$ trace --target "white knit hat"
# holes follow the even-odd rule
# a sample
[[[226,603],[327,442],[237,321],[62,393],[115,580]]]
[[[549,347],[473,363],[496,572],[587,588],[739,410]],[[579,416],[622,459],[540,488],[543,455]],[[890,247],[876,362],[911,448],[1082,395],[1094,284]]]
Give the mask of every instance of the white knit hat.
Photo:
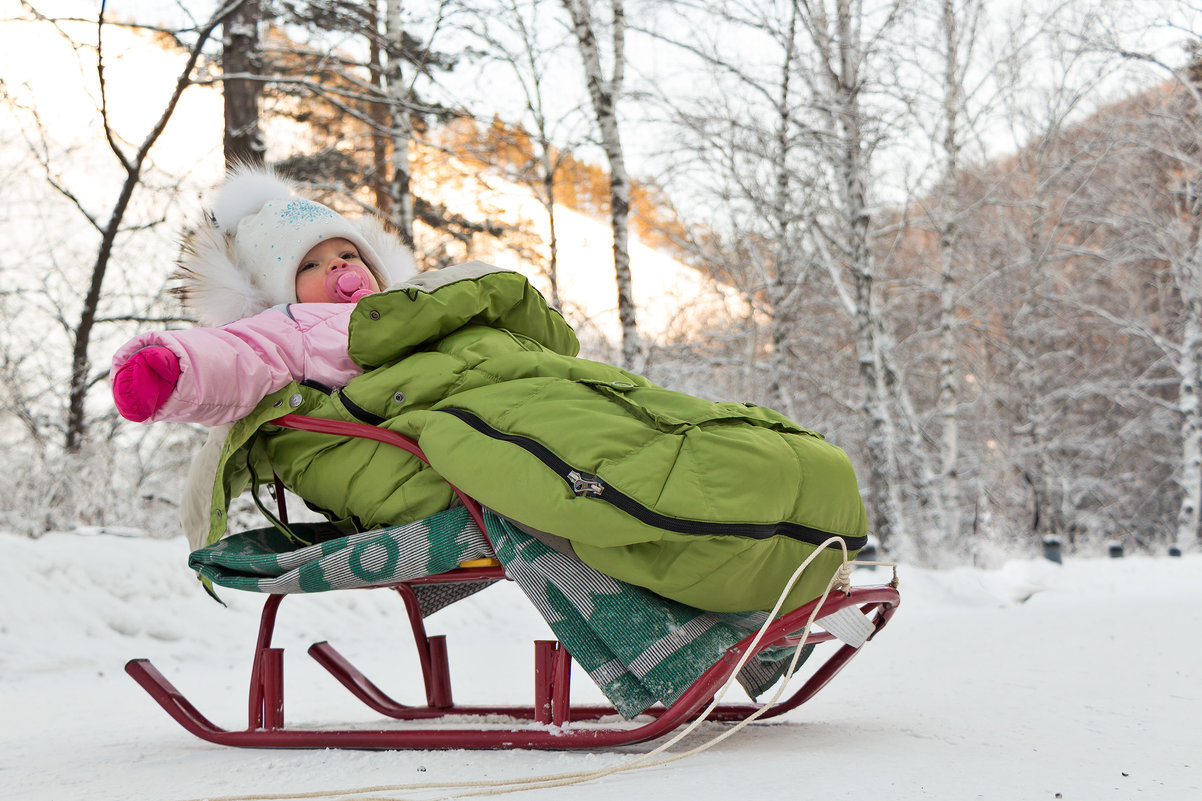
[[[321,204],[295,195],[294,186],[268,168],[240,166],[230,172],[213,205],[210,221],[188,239],[181,262],[180,291],[185,304],[203,325],[217,325],[254,314],[277,305],[296,302],[295,275],[305,254],[321,241],[339,237],[353,243],[383,289],[417,273],[411,252],[373,216],[352,221]]]

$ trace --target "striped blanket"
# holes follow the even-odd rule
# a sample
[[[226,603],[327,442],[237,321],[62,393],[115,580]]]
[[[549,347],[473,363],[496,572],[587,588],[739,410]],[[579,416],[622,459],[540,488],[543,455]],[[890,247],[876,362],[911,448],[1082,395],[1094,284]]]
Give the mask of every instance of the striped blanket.
[[[303,546],[273,527],[236,534],[191,554],[188,565],[218,586],[268,593],[315,592],[386,585],[452,570],[464,561],[494,556],[501,561],[507,575],[523,590],[568,652],[593,679],[622,716],[632,717],[658,702],[669,706],[730,647],[760,627],[766,616],[763,612],[737,614],[708,612],[688,607],[605,575],[521,532],[507,520],[486,511],[487,540],[461,507],[407,525],[344,536],[328,524],[292,525],[294,536],[314,544]],[[753,699],[778,680],[793,652],[782,649],[749,662],[737,678]],[[425,616],[488,585],[484,583],[415,585],[422,612]]]

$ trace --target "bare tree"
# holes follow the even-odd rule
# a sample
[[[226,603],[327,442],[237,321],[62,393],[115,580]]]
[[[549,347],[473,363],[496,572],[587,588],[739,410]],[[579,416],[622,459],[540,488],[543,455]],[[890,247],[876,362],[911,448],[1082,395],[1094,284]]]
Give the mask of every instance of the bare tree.
[[[67,390],[68,401],[64,429],[64,445],[69,452],[77,452],[86,438],[89,424],[85,409],[85,400],[90,389],[107,375],[107,370],[92,371],[90,349],[105,290],[105,281],[117,239],[125,232],[125,218],[131,202],[141,183],[151,150],[168,125],[183,93],[194,81],[194,71],[203,51],[215,31],[240,5],[243,0],[231,0],[219,8],[208,20],[187,30],[172,32],[177,38],[190,38],[184,63],[161,112],[139,144],[130,147],[114,129],[109,116],[109,88],[106,82],[105,35],[109,25],[106,4],[102,2],[96,18],[95,68],[99,91],[99,114],[106,142],[124,177],[106,217],[89,210],[89,204],[80,194],[58,178],[44,151],[35,145],[32,152],[41,158],[47,182],[75,208],[100,238],[77,317],[69,326],[71,334],[71,367]],[[23,5],[32,16],[48,23],[52,22],[28,2]]]
[[[926,550],[934,552],[959,540],[961,532],[961,402],[960,283],[972,267],[963,263],[971,251],[962,247],[964,219],[988,192],[988,187],[965,178],[964,151],[974,133],[974,119],[988,109],[988,102],[980,96],[980,82],[970,87],[969,75],[973,70],[984,3],[979,0],[935,0],[917,5],[915,37],[921,43],[912,50],[913,62],[901,58],[915,78],[911,87],[901,78],[896,93],[909,104],[918,137],[933,148],[930,164],[922,173],[932,175],[918,190],[919,196],[903,213],[912,218],[900,220],[910,240],[925,230],[933,233],[939,258],[931,260],[935,277],[931,293],[937,301],[938,314],[934,322],[938,341],[934,395],[929,413],[919,405],[918,419],[935,422],[939,437],[924,433],[927,426],[914,426],[910,432],[910,447],[928,448],[928,441],[934,443],[938,467],[922,470],[920,482],[937,486],[920,486],[920,493],[939,500],[936,511],[922,526]],[[922,264],[898,264],[898,270],[913,276],[929,272]],[[942,78],[937,84],[929,78],[934,71]]]
[[[873,223],[875,173],[871,157],[884,138],[900,134],[886,122],[880,105],[865,102],[864,94],[885,84],[887,39],[906,7],[901,0],[868,11],[855,2],[730,2],[706,5],[713,24],[697,27],[694,38],[669,40],[706,63],[723,81],[715,81],[717,99],[694,102],[695,109],[681,114],[699,161],[695,173],[709,173],[726,222],[742,206],[759,224],[730,237],[737,245],[724,255],[741,263],[726,273],[742,272],[756,308],[771,321],[764,348],[769,354],[769,401],[793,416],[814,414],[817,393],[827,397],[836,420],[859,398],[868,440],[861,452],[868,465],[868,486],[875,533],[887,547],[909,547],[905,510],[908,486],[938,520],[938,500],[929,502],[931,478],[918,413],[908,394],[880,288],[880,226]],[[842,337],[848,319],[852,321],[856,377],[841,372]],[[722,56],[726,33],[751,45],[742,60]],[[707,31],[715,31],[714,42],[704,41]]]
[[[435,123],[450,121],[466,112],[434,97],[439,91],[437,76],[454,69],[457,59],[434,48],[452,10],[450,0],[429,3],[421,15],[410,14],[402,0],[375,0],[366,4],[344,0],[282,0],[280,19],[290,27],[276,32],[271,45],[264,47],[266,114],[293,118],[311,132],[320,145],[291,153],[278,164],[296,179],[352,197],[364,186],[372,189],[374,209],[390,220],[404,242],[415,245],[415,224],[419,222],[464,244],[477,234],[500,235],[506,229],[488,222],[475,221],[414,190],[415,144],[434,145],[421,138]],[[363,51],[345,45],[347,35],[364,44]],[[409,29],[420,21],[423,32],[420,37]]]
[[[959,375],[957,317],[957,240],[959,236],[957,186],[961,164],[965,69],[962,53],[973,44],[972,34],[981,9],[981,2],[974,0],[961,9],[954,0],[942,0],[941,19],[944,47],[943,114],[944,119],[943,156],[943,171],[946,177],[940,193],[944,207],[939,228],[940,270],[940,348],[938,394],[938,412],[941,426],[940,475],[945,527],[941,537],[946,543],[959,539],[961,524],[961,493],[959,475],[960,448],[959,439]]]
[[[1133,63],[1150,67],[1169,81],[1164,92],[1147,92],[1140,129],[1131,133],[1133,143],[1143,155],[1140,173],[1130,177],[1143,183],[1149,175],[1155,176],[1153,202],[1125,207],[1124,227],[1138,231],[1138,238],[1132,239],[1147,257],[1163,262],[1177,300],[1177,314],[1171,329],[1163,332],[1120,315],[1106,315],[1125,329],[1148,337],[1167,354],[1177,376],[1175,408],[1178,417],[1179,463],[1175,476],[1179,494],[1174,537],[1177,546],[1184,549],[1202,545],[1202,324],[1202,162],[1198,157],[1202,144],[1202,29],[1189,27],[1195,20],[1177,20],[1178,29],[1188,37],[1185,64],[1174,65],[1152,51],[1139,49],[1125,42],[1117,23],[1086,40],[1088,45],[1117,55]]]
[[[816,359],[800,342],[805,328],[798,321],[820,319],[811,269],[815,258],[805,242],[806,227],[814,215],[816,161],[807,146],[809,96],[799,71],[804,52],[800,42],[801,8],[797,3],[720,2],[707,5],[701,25],[695,9],[685,9],[681,25],[660,22],[639,32],[699,63],[692,74],[706,76],[703,81],[692,80],[692,94],[681,96],[678,86],[663,86],[657,100],[672,120],[671,146],[659,155],[670,163],[678,191],[722,211],[684,244],[696,264],[726,284],[740,288],[751,314],[744,322],[746,337],[738,363],[745,396],[758,397],[796,419],[803,415],[813,421],[816,403],[813,393],[826,391],[819,385],[799,390],[809,372],[796,367]],[[741,58],[731,42],[741,42],[755,58]]]
[[[629,235],[630,185],[621,138],[617,106],[622,95],[626,64],[625,44],[626,20],[623,0],[610,0],[610,54],[612,68],[607,78],[602,65],[601,45],[597,34],[599,27],[594,20],[591,0],[561,0],[569,14],[583,65],[588,89],[604,150],[609,164],[611,219],[618,313],[622,331],[622,362],[628,368],[636,366],[641,348],[631,281],[628,245]]]
[[[1119,133],[1130,121],[1131,109],[1108,106],[1086,117],[1117,61],[1080,48],[1077,38],[1056,35],[1062,25],[1081,30],[1072,7],[1026,18],[1014,17],[1008,56],[997,63],[1007,120],[1014,126],[1016,153],[977,172],[990,183],[985,227],[978,223],[969,261],[984,269],[963,297],[966,309],[982,301],[990,305],[991,319],[979,328],[990,333],[969,351],[981,355],[973,371],[995,408],[984,416],[995,421],[982,437],[1001,458],[993,473],[992,487],[1000,493],[1015,477],[1008,502],[1015,535],[1027,541],[1056,536],[1070,545],[1096,536],[1134,536],[1147,522],[1125,502],[1113,503],[1113,481],[1125,471],[1153,484],[1158,470],[1129,439],[1132,423],[1151,409],[1134,388],[1145,380],[1132,373],[1125,342],[1109,342],[1104,354],[1093,344],[1100,328],[1098,318],[1081,313],[1080,306],[1142,297],[1138,280],[1126,285],[1110,250],[1114,241],[1128,149]],[[1134,347],[1128,352],[1146,357],[1147,350]]]
[[[884,37],[896,23],[905,9],[905,0],[893,0],[870,19],[861,5],[853,0],[801,0],[805,30],[813,57],[806,73],[818,118],[813,142],[830,172],[830,211],[814,218],[815,243],[853,322],[855,347],[864,390],[863,411],[868,422],[869,493],[873,530],[884,547],[901,548],[908,544],[902,497],[903,470],[895,398],[904,385],[888,362],[893,345],[878,286],[879,266],[874,252],[870,190],[873,179],[870,160],[879,136],[863,96],[872,79],[872,60],[877,57]]]
[[[548,7],[558,4],[551,0],[503,0],[503,2],[467,3],[472,20],[466,25],[482,44],[489,63],[499,63],[505,67],[519,88],[524,108],[510,123],[520,123],[520,129],[494,120],[493,130],[502,135],[509,131],[510,141],[489,140],[491,146],[524,149],[528,144],[532,146],[532,160],[510,177],[530,187],[546,212],[548,224],[548,256],[544,271],[548,280],[553,305],[560,306],[558,263],[557,184],[567,154],[576,141],[569,131],[565,136],[565,120],[575,108],[556,108],[552,65],[561,51],[560,42],[549,40]]]

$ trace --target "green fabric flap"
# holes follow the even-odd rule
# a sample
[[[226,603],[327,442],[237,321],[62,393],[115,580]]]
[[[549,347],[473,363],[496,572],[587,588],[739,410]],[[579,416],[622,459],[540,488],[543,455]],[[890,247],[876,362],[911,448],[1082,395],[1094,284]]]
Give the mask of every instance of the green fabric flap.
[[[523,533],[502,517],[485,512],[491,542],[508,575],[518,583],[578,664],[584,668],[624,717],[632,717],[657,702],[667,706],[677,700],[701,674],[721,658],[728,649],[759,629],[767,618],[767,613],[714,613],[681,604],[639,587],[611,578]],[[737,677],[741,685],[754,698],[772,686],[784,672],[795,650],[787,647],[756,656]]]
[[[300,386],[294,382],[282,389],[265,397],[251,413],[234,424],[227,435],[216,473],[210,510],[210,529],[205,543],[211,544],[220,540],[227,531],[227,512],[230,502],[251,485],[251,466],[261,482],[270,480],[274,471],[263,447],[255,447],[255,435],[264,424],[290,413],[303,411],[304,395]]]
[[[298,535],[314,544],[302,547],[272,526],[241,533],[191,553],[188,566],[217,585],[241,590],[270,593],[317,592],[380,586],[422,576],[435,575],[455,569],[461,561],[491,557],[492,550],[462,506],[407,525],[342,536],[338,528],[328,523],[290,525]]]
[[[480,325],[502,329],[531,339],[554,352],[573,357],[580,349],[574,332],[558,312],[548,307],[545,300],[521,273],[499,270],[476,261],[420,275],[405,284],[364,298],[358,302],[350,320],[350,357],[366,371],[401,359],[465,326]]]

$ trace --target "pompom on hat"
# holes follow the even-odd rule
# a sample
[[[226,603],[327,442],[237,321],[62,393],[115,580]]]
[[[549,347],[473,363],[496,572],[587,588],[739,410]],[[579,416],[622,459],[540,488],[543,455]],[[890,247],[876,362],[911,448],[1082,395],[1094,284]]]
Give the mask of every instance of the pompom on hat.
[[[372,215],[351,221],[324,205],[295,194],[295,186],[268,168],[243,165],[233,168],[217,194],[206,223],[186,240],[181,264],[179,293],[185,305],[203,325],[214,326],[247,317],[274,306],[296,302],[295,279],[302,257],[323,240],[341,238],[353,243],[381,287],[386,287],[417,273],[412,253]]]

